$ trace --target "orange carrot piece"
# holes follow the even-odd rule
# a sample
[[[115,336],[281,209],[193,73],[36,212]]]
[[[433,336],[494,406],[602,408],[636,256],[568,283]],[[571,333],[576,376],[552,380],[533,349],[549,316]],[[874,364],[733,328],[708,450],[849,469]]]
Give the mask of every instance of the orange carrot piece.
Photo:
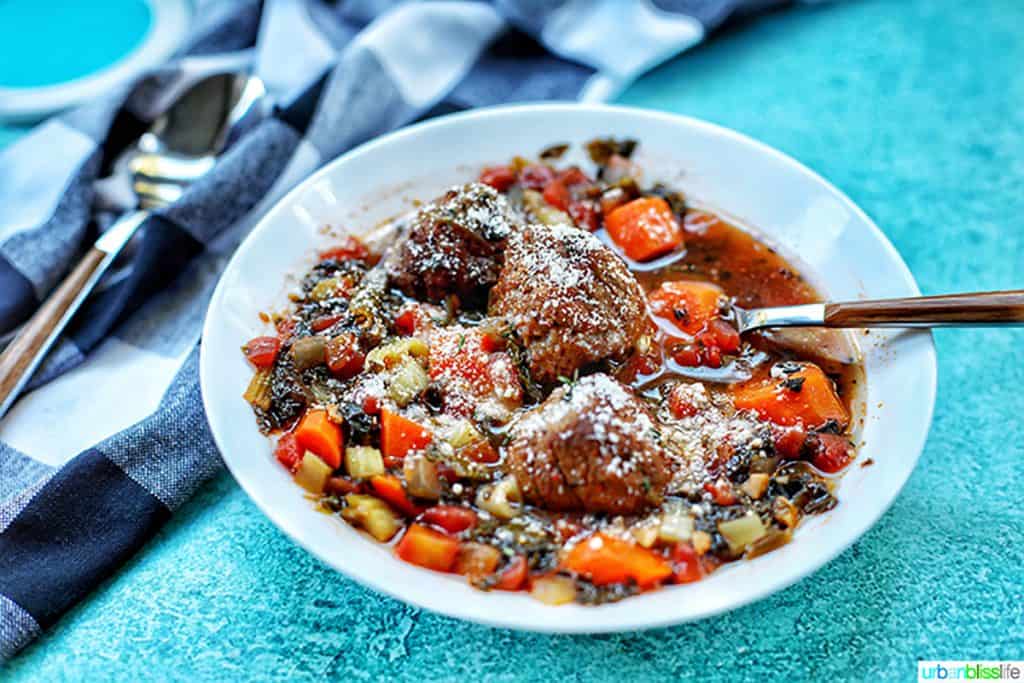
[[[433,435],[429,430],[413,421],[406,418],[385,408],[381,408],[381,450],[384,458],[398,459],[403,458],[408,452],[424,448],[431,442]]]
[[[424,508],[413,502],[408,495],[401,481],[395,475],[384,474],[371,477],[370,482],[375,494],[400,512],[409,517],[415,517],[424,512]]]
[[[311,410],[304,415],[294,433],[297,442],[300,448],[313,452],[332,468],[340,467],[343,448],[343,436],[340,426],[330,420],[325,410]]]
[[[459,541],[440,532],[418,524],[412,524],[396,546],[396,554],[404,561],[441,572],[450,572],[455,562],[459,548]]]
[[[754,410],[762,418],[777,424],[787,426],[801,424],[809,428],[817,428],[834,419],[842,429],[849,424],[849,414],[839,397],[832,381],[818,366],[806,362],[800,370],[787,375],[781,379],[772,378],[741,384],[732,389],[731,394],[736,408],[742,410]]]
[[[665,558],[652,551],[621,539],[599,532],[573,546],[564,560],[565,568],[584,576],[597,585],[624,583],[631,579],[642,588],[648,588],[672,576],[673,572],[671,565]]]
[[[710,283],[697,281],[672,281],[663,283],[649,295],[649,304],[652,312],[657,316],[666,320],[683,332],[692,336],[697,335],[709,321],[719,316],[720,301],[726,296],[720,287]]]
[[[683,242],[683,233],[674,213],[664,199],[657,197],[644,197],[632,201],[615,209],[605,217],[605,226],[612,240],[619,245],[630,259],[641,261],[649,260],[672,251],[681,246]]]

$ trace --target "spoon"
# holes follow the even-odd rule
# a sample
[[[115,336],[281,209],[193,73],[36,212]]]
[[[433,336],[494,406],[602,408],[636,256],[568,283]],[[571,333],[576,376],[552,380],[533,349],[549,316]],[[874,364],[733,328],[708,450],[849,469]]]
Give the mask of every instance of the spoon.
[[[238,126],[250,126],[262,108],[264,89],[259,79],[246,73],[220,73],[199,81],[177,99],[115,166],[115,174],[131,174],[131,189],[143,210],[126,213],[102,234],[81,260],[55,289],[0,355],[0,418],[6,413],[36,368],[99,281],[145,221],[150,209],[166,205],[178,199],[187,187],[212,169],[217,157],[236,136]]]
[[[960,327],[999,325],[1024,325],[1024,290],[1002,291],[864,301],[820,303],[753,309],[733,307],[734,319],[740,334],[764,328],[803,327],[848,328],[892,327],[907,328]]]

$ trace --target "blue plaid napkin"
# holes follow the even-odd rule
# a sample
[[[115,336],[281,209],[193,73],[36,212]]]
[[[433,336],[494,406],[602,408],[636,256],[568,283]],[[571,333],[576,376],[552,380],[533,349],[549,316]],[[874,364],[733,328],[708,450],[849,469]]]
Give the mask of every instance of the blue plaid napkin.
[[[496,0],[492,3],[293,0],[198,0],[190,38],[170,63],[101,100],[50,120],[0,154],[0,332],[8,340],[117,212],[131,209],[101,182],[111,161],[153,121],[181,89],[207,74],[247,65],[265,80],[277,103],[274,115],[240,137],[211,173],[174,203],[150,215],[129,266],[104,282],[31,380],[30,388],[0,425],[0,660],[11,657],[131,557],[222,463],[202,412],[197,375],[197,347],[203,315],[217,277],[238,242],[276,200],[320,165],[358,144],[428,115],[513,101],[610,99],[642,72],[701,41],[706,33],[734,15],[783,4],[783,0],[650,0],[645,2]]]

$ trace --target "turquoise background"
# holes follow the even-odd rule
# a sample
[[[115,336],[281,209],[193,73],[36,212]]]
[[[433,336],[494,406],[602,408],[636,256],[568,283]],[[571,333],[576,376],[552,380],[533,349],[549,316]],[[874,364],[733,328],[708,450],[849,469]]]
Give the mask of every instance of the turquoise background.
[[[101,0],[97,2],[86,2],[82,0],[0,0],[0,87],[25,88],[56,84],[86,75],[105,67],[126,55],[140,43],[151,25],[150,8],[144,0]]]
[[[268,679],[312,680],[639,680],[720,679],[913,680],[917,659],[1024,658],[1024,475],[1022,330],[937,331],[940,365],[939,399],[934,424],[922,461],[894,506],[862,540],[812,577],[757,604],[699,623],[644,633],[589,637],[545,636],[488,629],[428,614],[360,588],[293,545],[263,517],[227,474],[214,479],[134,560],[11,665],[8,680]],[[694,115],[743,131],[801,160],[843,189],[874,218],[901,251],[925,292],[1024,287],[1024,2],[972,1],[847,2],[776,13],[720,37],[649,74],[620,98],[622,103]]]

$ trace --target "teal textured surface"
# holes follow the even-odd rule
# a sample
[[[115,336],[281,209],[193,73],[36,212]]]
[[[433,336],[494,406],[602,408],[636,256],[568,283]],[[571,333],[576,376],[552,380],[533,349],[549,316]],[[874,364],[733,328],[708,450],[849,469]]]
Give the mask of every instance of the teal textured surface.
[[[940,364],[939,403],[923,460],[894,506],[860,542],[810,578],[762,602],[704,622],[644,633],[597,636],[545,636],[488,629],[425,613],[359,587],[292,544],[266,520],[227,474],[217,478],[131,563],[7,668],[8,680],[455,680],[581,680],[776,679],[911,679],[918,659],[1020,659],[1024,651],[1024,568],[1024,443],[1020,439],[1024,366],[1014,352],[1024,341],[1022,330],[938,331]],[[1024,287],[1024,31],[1024,5],[1014,0],[962,3],[911,0],[838,3],[775,14],[721,37],[653,72],[623,95],[620,102],[698,116],[745,132],[799,159],[843,189],[878,222],[906,259],[925,293]]]

